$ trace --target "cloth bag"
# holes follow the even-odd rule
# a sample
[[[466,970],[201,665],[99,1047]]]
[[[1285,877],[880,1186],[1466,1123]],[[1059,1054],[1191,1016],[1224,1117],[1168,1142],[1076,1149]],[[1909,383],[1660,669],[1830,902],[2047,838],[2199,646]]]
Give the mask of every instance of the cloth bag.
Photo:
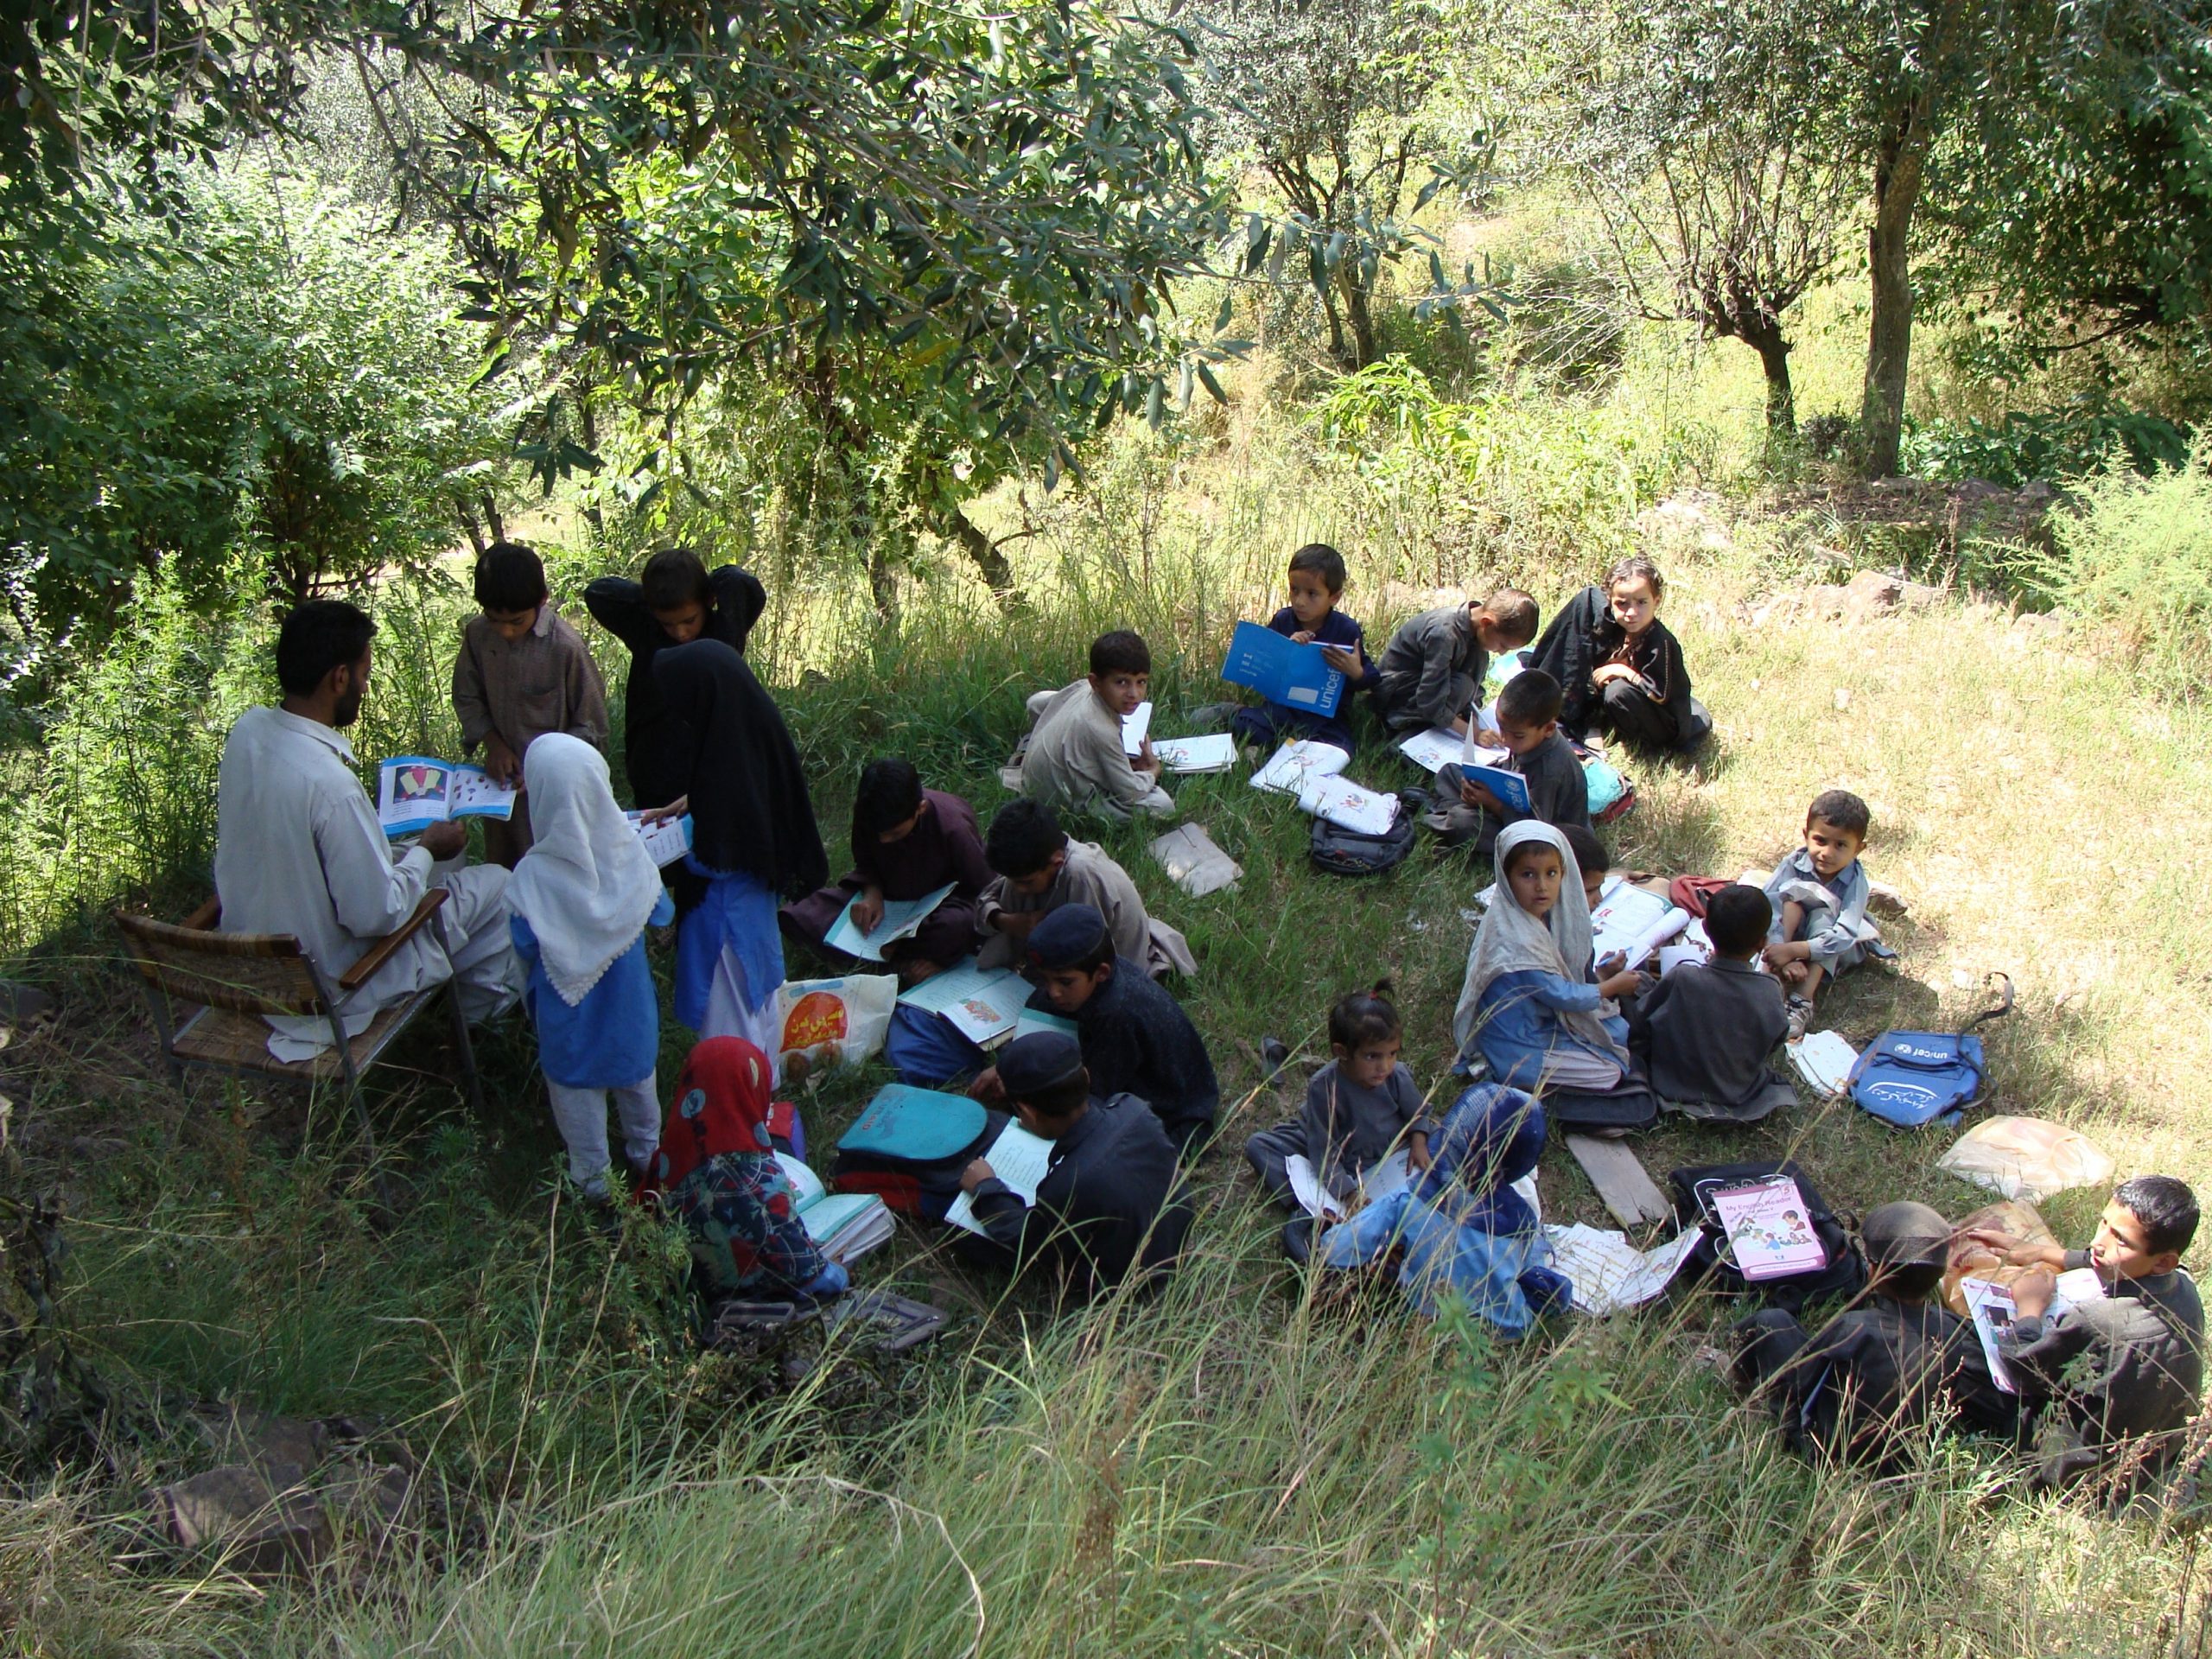
[[[2008,1116],[1990,1118],[1967,1132],[1937,1160],[1937,1167],[1976,1185],[1996,1191],[2008,1199],[2032,1205],[2065,1190],[2107,1185],[2116,1170],[2113,1160],[2079,1132],[2044,1119]]]

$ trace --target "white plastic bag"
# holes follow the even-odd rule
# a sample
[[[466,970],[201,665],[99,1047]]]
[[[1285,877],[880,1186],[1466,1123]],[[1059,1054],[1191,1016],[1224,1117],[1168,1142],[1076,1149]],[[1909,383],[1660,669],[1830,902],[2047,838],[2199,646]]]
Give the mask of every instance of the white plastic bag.
[[[804,1062],[799,1074],[842,1064],[860,1064],[874,1056],[883,1046],[899,988],[895,975],[849,975],[832,978],[785,982],[777,993],[775,1013],[779,1074],[790,1074],[794,1056]]]
[[[2113,1160],[2079,1132],[2045,1120],[2019,1116],[1999,1116],[1987,1119],[1963,1135],[1937,1160],[1937,1166],[1966,1180],[1998,1192],[2007,1198],[2034,1204],[2062,1191],[2108,1183],[2116,1167]]]

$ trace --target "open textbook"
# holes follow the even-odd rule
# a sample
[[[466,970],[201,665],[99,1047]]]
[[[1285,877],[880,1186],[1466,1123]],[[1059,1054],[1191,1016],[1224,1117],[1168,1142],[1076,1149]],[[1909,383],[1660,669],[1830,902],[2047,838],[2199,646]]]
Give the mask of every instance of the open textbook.
[[[1374,1199],[1408,1183],[1411,1174],[1409,1153],[1402,1147],[1376,1163],[1362,1176],[1354,1194],[1341,1199],[1327,1192],[1310,1159],[1301,1154],[1292,1154],[1285,1160],[1285,1169],[1294,1198],[1308,1215],[1325,1222],[1344,1219]]]
[[[1255,689],[1269,702],[1327,717],[1338,712],[1346,682],[1344,674],[1328,664],[1322,644],[1298,644],[1260,624],[1243,620],[1234,631],[1221,671],[1223,680]]]
[[[1157,741],[1153,747],[1154,754],[1169,773],[1192,774],[1230,771],[1236,760],[1236,741],[1232,734],[1223,734]]]
[[[1386,834],[1395,821],[1401,802],[1395,794],[1367,789],[1337,773],[1313,778],[1298,796],[1301,810],[1351,831],[1370,835]]]
[[[1784,1052],[1794,1071],[1817,1095],[1839,1095],[1844,1093],[1859,1055],[1840,1034],[1830,1029],[1809,1033],[1800,1041],[1784,1045]]]
[[[816,1244],[834,1261],[849,1264],[891,1239],[895,1228],[892,1215],[879,1196],[873,1194],[838,1194],[830,1192],[810,1166],[788,1154],[779,1152],[774,1155],[795,1190],[798,1217]]]
[[[2005,1393],[2018,1394],[2018,1386],[2001,1357],[1999,1343],[2010,1332],[2018,1314],[2012,1287],[1969,1275],[1958,1282],[1993,1380]],[[2045,1319],[2055,1319],[2068,1309],[2105,1296],[2105,1287],[2093,1268],[2077,1268],[2060,1274]]]
[[[1031,989],[1027,981],[1014,969],[983,969],[972,958],[919,982],[899,995],[899,1003],[940,1015],[971,1042],[986,1047],[1014,1033]]]
[[[1154,711],[1154,703],[1147,700],[1140,703],[1133,712],[1122,717],[1121,723],[1123,745],[1126,753],[1133,757],[1139,756],[1148,735]]]
[[[875,926],[863,934],[853,919],[853,909],[861,895],[855,893],[824,936],[825,946],[861,960],[884,962],[883,947],[914,935],[931,914],[952,893],[956,884],[949,883],[914,900],[885,900],[881,916]]]
[[[1397,747],[1415,764],[1433,774],[1447,763],[1467,766],[1497,766],[1508,757],[1509,751],[1480,741],[1477,734],[1465,736],[1444,728],[1433,728],[1402,739]]]
[[[494,783],[481,766],[410,755],[388,758],[379,766],[378,800],[378,823],[390,838],[416,833],[437,823],[473,817],[511,820],[519,790]]]
[[[1267,791],[1300,795],[1312,779],[1340,772],[1351,763],[1350,753],[1340,747],[1309,738],[1287,741],[1268,762],[1251,775],[1252,787]]]
[[[665,867],[683,858],[692,849],[694,831],[692,817],[688,814],[645,824],[639,811],[629,811],[624,816],[641,836],[641,844],[658,867]]]
[[[1599,961],[1615,952],[1624,952],[1630,966],[1640,965],[1656,949],[1685,931],[1692,918],[1667,899],[1623,880],[1605,887],[1599,906],[1591,914],[1593,950]]]
[[[1568,1279],[1573,1289],[1573,1305],[1583,1313],[1599,1317],[1643,1306],[1662,1294],[1694,1249],[1703,1230],[1696,1226],[1686,1228],[1673,1239],[1645,1250],[1637,1249],[1624,1233],[1575,1224],[1544,1228],[1554,1253],[1552,1265]]]
[[[1049,1170],[1053,1143],[1033,1134],[1017,1123],[1010,1122],[982,1156],[989,1164],[995,1177],[1033,1205],[1037,1192]],[[971,1194],[963,1190],[954,1200],[945,1213],[946,1222],[981,1236],[986,1231],[974,1214]]]

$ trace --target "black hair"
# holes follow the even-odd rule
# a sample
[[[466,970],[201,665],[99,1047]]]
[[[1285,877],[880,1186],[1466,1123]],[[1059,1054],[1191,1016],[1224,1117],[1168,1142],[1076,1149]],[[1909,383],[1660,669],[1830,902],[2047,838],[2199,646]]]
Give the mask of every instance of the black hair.
[[[1541,839],[1533,839],[1520,843],[1511,849],[1500,867],[1501,874],[1510,877],[1514,868],[1529,855],[1539,852],[1548,853],[1555,857],[1559,857],[1559,849],[1548,842]]]
[[[358,607],[342,601],[321,599],[306,601],[295,607],[283,620],[275,652],[278,681],[288,696],[312,696],[332,670],[359,662],[377,629],[374,621]]]
[[[1307,571],[1319,575],[1332,597],[1343,594],[1347,580],[1346,566],[1341,554],[1332,545],[1317,542],[1300,546],[1289,558],[1287,568],[1290,572]]]
[[[1766,937],[1773,919],[1772,905],[1762,889],[1743,883],[1732,883],[1714,893],[1707,902],[1706,932],[1716,953],[1726,957],[1740,959],[1758,947]]]
[[[1039,1116],[1058,1120],[1074,1116],[1090,1098],[1090,1083],[1088,1069],[1079,1068],[1072,1077],[1061,1083],[1015,1097],[1018,1102],[1028,1104]]]
[[[1871,811],[1866,803],[1853,792],[1842,790],[1829,790],[1818,794],[1808,810],[1807,826],[1817,818],[1837,829],[1853,834],[1862,842],[1867,837],[1871,825]]]
[[[1023,797],[1008,803],[993,817],[985,839],[986,861],[997,874],[1017,880],[1038,874],[1069,842],[1052,805]]]
[[[714,604],[714,594],[706,568],[697,554],[689,548],[672,546],[658,550],[646,561],[639,582],[646,609],[655,613],[674,610],[694,602],[710,610]]]
[[[1540,612],[1535,598],[1522,589],[1509,587],[1496,591],[1479,608],[1513,646],[1523,646],[1535,639],[1539,629]]]
[[[1544,670],[1527,668],[1507,682],[1499,693],[1497,713],[1501,725],[1510,722],[1517,728],[1541,726],[1558,720],[1563,705],[1563,696],[1560,683]]]
[[[1646,556],[1630,555],[1619,559],[1607,570],[1602,585],[1608,594],[1614,586],[1625,582],[1642,580],[1650,587],[1655,601],[1663,598],[1664,579],[1655,563]]]
[[[1116,673],[1149,674],[1152,666],[1148,648],[1141,636],[1133,631],[1117,630],[1098,636],[1090,647],[1089,656],[1090,672],[1096,677]]]
[[[1914,1302],[1925,1300],[1939,1287],[1946,1270],[1942,1263],[1915,1263],[1888,1265],[1877,1262],[1870,1264],[1870,1287],[1894,1300]]]
[[[853,837],[857,848],[865,846],[883,831],[915,817],[923,802],[923,786],[918,772],[909,761],[900,757],[882,757],[870,763],[861,773],[854,804]]]
[[[1364,991],[1353,992],[1339,998],[1329,1011],[1328,1029],[1330,1041],[1349,1052],[1402,1036],[1402,1022],[1398,1011],[1389,998],[1393,988],[1387,977]]]
[[[527,545],[503,541],[494,543],[478,557],[474,567],[474,595],[479,606],[488,611],[515,613],[535,608],[545,603],[548,594],[543,567],[537,553]]]
[[[1580,874],[1586,878],[1594,873],[1601,877],[1610,868],[1611,860],[1608,852],[1592,830],[1583,824],[1556,826],[1575,859]]]
[[[2114,1202],[2131,1211],[2143,1226],[2145,1247],[2152,1255],[2185,1250],[2192,1242],[2199,1222],[2199,1205],[2190,1185],[2177,1178],[2160,1175],[2136,1176],[2121,1184],[2114,1194]]]

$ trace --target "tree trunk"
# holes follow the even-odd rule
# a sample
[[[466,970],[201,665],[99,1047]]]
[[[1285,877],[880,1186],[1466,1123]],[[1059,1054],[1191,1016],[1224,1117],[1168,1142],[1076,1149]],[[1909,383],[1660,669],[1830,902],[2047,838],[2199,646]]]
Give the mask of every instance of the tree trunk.
[[[868,569],[872,597],[879,622],[887,632],[896,632],[899,618],[898,580],[899,566],[891,551],[888,535],[879,535],[871,538],[868,557]]]
[[[1000,547],[967,518],[960,507],[956,505],[933,515],[938,533],[960,546],[973,562],[989,588],[1002,613],[1011,613],[1020,609],[1023,603],[1008,563]]]
[[[1788,359],[1791,348],[1778,323],[1770,327],[1755,327],[1742,332],[1742,338],[1759,354],[1766,381],[1766,419],[1770,438],[1793,438],[1796,430],[1792,386]]]
[[[1351,366],[1357,370],[1370,365],[1376,360],[1378,353],[1376,331],[1369,294],[1360,284],[1356,275],[1347,275],[1343,281],[1345,308],[1352,335],[1355,359]]]
[[[1898,137],[1885,145],[1875,166],[1873,220],[1869,234],[1869,264],[1872,295],[1870,334],[1862,397],[1861,429],[1863,476],[1872,480],[1895,475],[1898,465],[1914,303],[1910,268],[1910,229],[1923,181],[1925,143],[1922,111],[1916,105],[1901,120]]]

